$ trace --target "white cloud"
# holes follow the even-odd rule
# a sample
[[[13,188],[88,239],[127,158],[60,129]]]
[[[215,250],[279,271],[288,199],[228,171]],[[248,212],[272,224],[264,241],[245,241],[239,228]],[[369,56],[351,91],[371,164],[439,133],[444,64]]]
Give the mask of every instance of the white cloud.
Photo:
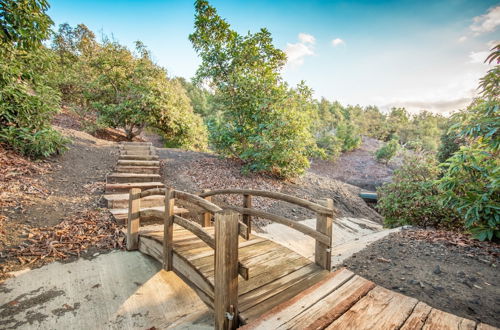
[[[343,39],[339,38],[336,38],[332,40],[332,45],[335,47],[341,45],[345,45],[345,41]]]
[[[461,43],[466,41],[467,40],[467,36],[462,36],[458,39],[458,43],[459,41]]]
[[[299,33],[298,38],[300,42],[294,43],[287,43],[287,46],[285,50],[286,55],[288,60],[287,64],[296,67],[302,65],[306,56],[310,56],[314,55],[314,51],[313,46],[316,40],[314,36],[304,33]]]
[[[480,34],[494,31],[500,24],[500,6],[490,8],[486,14],[474,17],[473,19],[473,23],[470,27],[471,31],[475,33],[476,36]]]
[[[485,60],[489,54],[489,51],[481,51],[477,52],[471,52],[469,53],[470,63],[484,63]]]
[[[306,44],[304,43],[314,44],[316,40],[315,37],[309,34],[303,33],[299,33],[298,38],[301,41],[299,42]]]

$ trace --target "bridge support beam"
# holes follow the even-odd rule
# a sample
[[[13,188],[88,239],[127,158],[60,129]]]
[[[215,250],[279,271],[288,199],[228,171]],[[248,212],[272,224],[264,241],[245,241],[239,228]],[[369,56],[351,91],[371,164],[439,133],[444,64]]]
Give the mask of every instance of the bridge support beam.
[[[316,230],[326,235],[330,238],[330,242],[328,245],[318,241],[316,241],[315,250],[315,263],[327,270],[331,272],[331,258],[332,238],[332,234],[333,212],[330,217],[324,214],[317,213],[317,217]],[[333,199],[326,199],[322,204],[328,208],[333,209]]]
[[[215,259],[215,302],[214,306],[215,318],[215,329],[236,329],[238,326],[238,238],[239,231],[238,226],[238,215],[228,211],[215,215],[215,236],[216,240]]]
[[[131,188],[129,194],[129,207],[127,223],[127,237],[126,246],[127,250],[137,250],[138,248],[139,237],[140,215],[140,197],[141,189],[137,188]]]

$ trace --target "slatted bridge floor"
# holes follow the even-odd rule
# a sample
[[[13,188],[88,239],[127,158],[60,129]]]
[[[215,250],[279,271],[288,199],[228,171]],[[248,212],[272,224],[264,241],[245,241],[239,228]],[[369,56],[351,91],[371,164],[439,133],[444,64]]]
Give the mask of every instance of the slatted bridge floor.
[[[240,238],[239,247],[239,261],[249,268],[249,281],[239,277],[239,291],[238,307],[241,322],[247,323],[255,319],[274,307],[288,300],[328,276],[330,273],[304,257],[276,243],[263,238],[251,235],[248,241]],[[173,243],[174,256],[173,265],[174,271],[182,278],[190,283],[205,302],[211,305],[209,294],[213,290],[214,278],[214,250],[209,247],[191,232],[174,224]],[[141,227],[139,237],[139,250],[144,253],[162,261],[163,226],[150,226],[148,227]],[[214,234],[214,227],[204,227],[209,233]]]

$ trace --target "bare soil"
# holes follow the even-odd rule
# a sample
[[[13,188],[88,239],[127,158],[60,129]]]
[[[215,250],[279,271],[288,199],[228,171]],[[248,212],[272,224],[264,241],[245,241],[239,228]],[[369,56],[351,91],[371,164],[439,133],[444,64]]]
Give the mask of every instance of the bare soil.
[[[357,253],[345,261],[344,265],[356,273],[384,287],[418,299],[433,307],[467,318],[500,327],[500,263],[500,245],[493,243],[481,243],[468,239],[457,233],[447,232],[442,233],[428,230],[410,230],[392,234],[387,237],[370,245],[365,249]]]
[[[394,169],[400,166],[401,160],[400,156],[395,157],[388,165],[377,162],[374,156],[375,152],[384,144],[381,141],[365,136],[360,147],[356,150],[344,153],[335,161],[317,159],[312,162],[309,172],[325,177],[336,180],[371,191],[375,191],[378,186],[391,181]]]
[[[250,173],[246,175],[242,174],[242,163],[232,159],[223,159],[211,154],[186,151],[175,149],[160,149],[158,152],[162,161],[162,171],[167,185],[190,192],[197,193],[205,189],[241,188],[267,190],[281,192],[316,202],[326,198],[332,198],[339,216],[367,218],[381,223],[381,216],[366,204],[358,195],[360,188],[309,171],[302,178],[286,182],[267,175]],[[256,197],[253,202],[254,206],[266,210],[295,219],[305,219],[315,217],[313,213],[305,209],[283,202],[274,202],[268,199]],[[213,199],[217,203],[223,204],[242,205],[241,196],[231,195],[221,195]]]

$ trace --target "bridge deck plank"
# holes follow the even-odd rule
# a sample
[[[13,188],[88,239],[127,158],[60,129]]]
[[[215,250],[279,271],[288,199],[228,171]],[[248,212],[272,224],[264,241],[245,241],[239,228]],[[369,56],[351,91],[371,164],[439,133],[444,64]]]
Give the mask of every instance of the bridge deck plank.
[[[320,280],[329,273],[306,258],[276,243],[254,235],[250,235],[249,241],[239,237],[239,260],[249,267],[249,281],[239,277],[239,298],[245,322],[257,317],[262,313],[261,308],[254,312],[251,310],[262,304],[267,310],[297,294],[306,287]],[[174,225],[173,246],[175,253],[191,263],[198,273],[203,275],[210,283],[214,284],[214,251],[193,234],[179,226]],[[148,254],[161,261],[161,255],[150,251],[160,251],[163,238],[163,227],[159,226],[148,226],[140,228],[139,236],[148,244],[141,251]],[[207,288],[206,283],[195,283],[197,278],[190,276],[191,284],[197,286],[196,291],[208,291],[201,288]],[[213,227],[204,227],[208,232],[213,233]],[[204,301],[212,292],[205,292]],[[188,272],[184,264],[181,272]],[[152,248],[151,244],[158,245]],[[174,271],[176,266],[174,261]]]

